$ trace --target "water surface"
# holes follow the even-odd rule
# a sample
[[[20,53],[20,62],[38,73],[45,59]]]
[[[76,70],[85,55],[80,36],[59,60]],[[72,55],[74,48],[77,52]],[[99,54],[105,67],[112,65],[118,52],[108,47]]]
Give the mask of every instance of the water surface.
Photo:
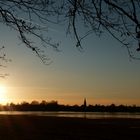
[[[62,117],[71,117],[84,118],[97,119],[101,118],[99,119],[106,118],[140,118],[140,113],[128,113],[124,112],[126,113],[118,112],[114,113],[102,112],[77,112],[61,111],[44,111],[46,112],[38,111],[0,111],[0,115],[31,115],[46,116]]]

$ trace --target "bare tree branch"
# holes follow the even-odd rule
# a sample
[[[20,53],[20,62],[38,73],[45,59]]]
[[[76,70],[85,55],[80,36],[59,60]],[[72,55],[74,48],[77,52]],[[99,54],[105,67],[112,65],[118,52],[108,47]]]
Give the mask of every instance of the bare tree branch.
[[[82,48],[82,41],[90,34],[94,33],[99,36],[106,31],[124,46],[127,48],[129,56],[132,58],[136,58],[131,50],[135,50],[140,51],[140,1],[138,0],[77,0],[26,0],[0,0],[0,22],[8,26],[16,31],[22,43],[36,54],[44,64],[48,64],[49,59],[46,57],[45,50],[48,46],[52,47],[58,50],[59,43],[53,43],[48,34],[46,34],[46,29],[49,23],[50,25],[58,24],[63,24],[66,29],[67,29],[66,33],[70,34],[74,34],[76,41],[76,47]],[[37,45],[37,41],[41,41],[43,45]],[[45,30],[45,34],[43,33]],[[132,46],[132,42],[134,42]]]

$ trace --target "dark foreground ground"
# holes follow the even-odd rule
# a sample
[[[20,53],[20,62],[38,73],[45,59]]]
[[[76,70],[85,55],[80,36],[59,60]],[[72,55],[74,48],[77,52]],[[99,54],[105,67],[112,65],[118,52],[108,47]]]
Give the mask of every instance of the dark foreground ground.
[[[44,116],[37,116],[17,115],[0,115],[0,140],[136,140],[140,138],[140,119],[95,119],[89,120],[91,119],[69,118],[48,117]]]

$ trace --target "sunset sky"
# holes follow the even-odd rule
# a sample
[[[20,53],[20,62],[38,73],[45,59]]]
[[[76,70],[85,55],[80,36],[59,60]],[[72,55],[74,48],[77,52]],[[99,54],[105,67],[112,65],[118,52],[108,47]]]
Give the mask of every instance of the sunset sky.
[[[6,47],[5,51],[8,58],[12,59],[12,62],[6,64],[7,68],[0,67],[0,73],[9,73],[9,76],[4,79],[2,77],[0,80],[0,86],[5,87],[5,91],[0,93],[0,103],[12,102],[19,103],[23,101],[31,102],[33,100],[39,100],[37,101],[46,100],[46,101],[57,100],[61,104],[82,104],[85,97],[87,100],[88,104],[109,104],[113,103],[117,104],[134,105],[132,104],[140,105],[140,61],[134,60],[130,60],[126,48],[122,47],[118,42],[107,34],[102,34],[104,35],[100,38],[93,34],[89,36],[84,40],[83,45],[83,52],[79,51],[75,46],[73,37],[68,36],[66,37],[65,29],[61,27],[55,28],[50,27],[50,35],[55,41],[61,42],[60,47],[61,52],[57,52],[51,48],[47,48],[47,56],[51,59],[52,63],[49,65],[44,65],[35,55],[31,50],[27,48],[18,40],[16,32],[12,30],[1,24],[0,27],[0,46],[4,46]]]

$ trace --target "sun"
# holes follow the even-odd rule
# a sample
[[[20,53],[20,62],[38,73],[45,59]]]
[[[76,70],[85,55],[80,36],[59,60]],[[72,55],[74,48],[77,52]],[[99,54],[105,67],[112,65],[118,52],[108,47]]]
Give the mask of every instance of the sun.
[[[2,104],[6,103],[6,99],[7,101],[6,96],[6,87],[4,85],[0,85],[0,104]]]

